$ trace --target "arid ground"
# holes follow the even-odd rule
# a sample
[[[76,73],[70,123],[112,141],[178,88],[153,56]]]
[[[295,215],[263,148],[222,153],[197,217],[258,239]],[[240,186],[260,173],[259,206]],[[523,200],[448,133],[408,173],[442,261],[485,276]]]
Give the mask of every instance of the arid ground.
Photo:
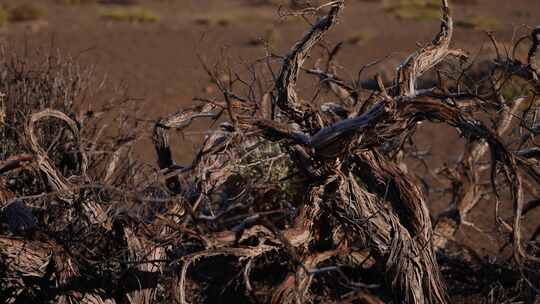
[[[211,62],[218,61],[223,51],[227,53],[235,67],[240,71],[246,64],[266,55],[263,40],[269,40],[272,53],[283,55],[309,26],[299,17],[280,17],[278,1],[230,0],[166,0],[106,1],[102,2],[137,2],[133,5],[110,5],[92,3],[96,1],[40,0],[1,0],[0,4],[9,8],[25,3],[38,7],[42,12],[36,21],[9,23],[0,28],[0,41],[4,47],[32,53],[38,50],[45,52],[55,50],[66,56],[74,57],[81,65],[95,65],[97,75],[107,75],[109,82],[126,84],[129,95],[137,99],[146,119],[152,120],[190,104],[193,97],[205,96],[209,80],[198,59],[199,54]],[[340,64],[353,71],[372,61],[391,56],[380,65],[366,71],[362,77],[369,79],[379,72],[392,73],[394,67],[419,45],[430,41],[438,28],[438,15],[401,17],[386,8],[391,1],[352,0],[347,2],[347,7],[336,29],[330,32],[326,42],[329,47],[341,41],[346,42],[338,58]],[[453,7],[455,18],[460,25],[454,36],[455,45],[476,53],[490,46],[485,30],[493,30],[500,41],[509,43],[512,38],[527,31],[526,26],[534,26],[540,22],[540,2],[533,0],[460,0]],[[156,17],[149,22],[112,20],[109,14],[134,8],[142,8]],[[180,161],[189,161],[197,135],[187,134],[175,157]],[[434,147],[444,152],[453,139],[429,134]],[[140,149],[144,159],[152,159],[151,149]],[[341,75],[351,79],[357,75]]]
[[[0,0],[0,46],[5,53],[16,53],[28,60],[42,60],[47,53],[59,54],[76,62],[82,66],[93,66],[94,74],[110,88],[118,86],[137,104],[137,111],[132,115],[147,125],[148,132],[135,143],[138,160],[155,165],[155,158],[151,140],[151,126],[160,118],[193,104],[196,98],[211,98],[219,94],[211,83],[203,64],[227,64],[240,74],[246,74],[248,64],[269,54],[284,55],[310,26],[308,19],[292,15],[289,1],[269,0]],[[346,80],[355,80],[358,74],[353,74],[374,61],[381,60],[377,65],[371,66],[362,73],[363,84],[367,85],[379,73],[384,81],[391,80],[396,67],[412,52],[430,41],[439,30],[440,18],[438,6],[433,8],[430,1],[408,1],[414,3],[411,7],[395,4],[408,2],[396,0],[348,0],[337,25],[313,53],[319,54],[341,42],[342,48],[337,58],[337,73]],[[456,28],[452,42],[455,48],[465,49],[478,64],[487,56],[493,57],[494,53],[488,33],[493,34],[501,50],[508,51],[515,41],[540,23],[540,0],[455,0],[451,2]],[[432,169],[449,162],[455,162],[459,156],[457,152],[464,142],[452,128],[424,123],[416,136],[418,147],[427,154],[426,160]],[[470,219],[480,227],[463,227],[458,234],[458,239],[465,245],[471,246],[480,255],[496,253],[499,248],[486,234],[476,230],[495,231],[491,213],[488,220],[482,204],[491,204],[485,200],[473,213]],[[182,164],[190,162],[206,130],[205,124],[171,138],[175,161]],[[434,186],[428,207],[437,214],[448,206],[448,200],[436,199],[437,182],[434,171],[427,172],[421,163],[411,162],[409,170],[418,170]],[[76,105],[82,108],[102,105],[108,96],[86,96],[86,104]],[[537,222],[525,224],[524,235],[530,236]],[[300,93],[310,96],[314,93],[310,92],[300,83]],[[304,67],[314,67],[316,58],[311,58]],[[540,210],[536,210],[529,218],[539,218]],[[506,206],[503,211],[512,209]]]
[[[235,70],[242,72],[249,63],[266,55],[265,40],[273,53],[283,56],[309,26],[304,19],[297,17],[282,17],[289,7],[279,5],[288,1],[226,0],[136,0],[83,1],[55,0],[1,0],[0,4],[7,8],[16,7],[23,2],[40,9],[40,13],[36,20],[8,23],[0,28],[0,41],[5,48],[28,54],[55,52],[75,59],[82,66],[94,66],[96,75],[106,76],[107,82],[126,87],[128,95],[136,99],[143,118],[149,122],[192,104],[192,98],[212,95],[213,89],[200,61],[200,56],[212,64],[226,56]],[[344,40],[344,46],[338,57],[339,64],[349,71],[359,70],[363,66],[377,60],[386,59],[363,73],[363,79],[371,79],[379,72],[386,79],[391,79],[396,66],[420,45],[428,43],[439,28],[438,9],[425,13],[395,12],[388,8],[398,1],[352,0],[347,2],[347,7],[337,27],[330,32],[325,44],[330,48]],[[453,14],[458,25],[453,40],[455,46],[466,50],[474,56],[492,55],[491,43],[485,31],[493,31],[500,44],[508,45],[540,22],[540,0],[460,0],[453,3]],[[425,127],[421,133],[421,142],[429,146],[432,153],[431,161],[438,163],[446,161],[453,148],[460,143],[458,136],[453,132],[436,127]],[[200,130],[188,132],[173,139],[176,160],[181,163],[190,162],[204,127]],[[140,158],[151,163],[155,156],[149,140],[143,139],[138,142]],[[109,16],[135,9],[143,9],[147,20],[126,20]],[[346,79],[354,79],[357,75],[341,75]]]

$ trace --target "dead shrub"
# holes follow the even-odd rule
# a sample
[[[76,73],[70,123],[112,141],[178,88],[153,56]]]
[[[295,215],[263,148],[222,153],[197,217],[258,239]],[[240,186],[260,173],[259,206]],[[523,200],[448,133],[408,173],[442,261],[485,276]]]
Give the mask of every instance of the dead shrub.
[[[338,76],[337,59],[341,44],[329,49],[313,68],[303,66],[311,51],[337,23],[345,1],[334,1],[290,14],[310,16],[324,13],[283,57],[271,55],[249,67],[251,79],[244,79],[226,66],[201,63],[222,96],[221,100],[199,98],[200,103],[158,120],[151,131],[157,157],[157,168],[147,168],[130,157],[130,144],[141,132],[129,119],[120,119],[119,134],[103,141],[103,122],[91,111],[76,112],[74,107],[86,78],[73,75],[73,65],[63,64],[35,72],[4,62],[0,86],[5,104],[3,143],[6,147],[0,167],[1,220],[0,231],[0,300],[6,303],[38,302],[121,303],[213,303],[228,302],[265,303],[349,302],[372,303],[447,303],[459,300],[493,302],[506,299],[534,302],[539,286],[538,230],[526,235],[522,224],[539,205],[538,147],[534,140],[539,134],[537,94],[540,86],[536,56],[539,46],[540,28],[536,28],[518,43],[530,41],[527,59],[521,60],[501,51],[492,36],[497,56],[483,78],[471,82],[467,53],[452,48],[453,22],[448,0],[441,0],[441,29],[432,41],[408,57],[396,69],[395,79],[389,86],[376,76],[377,87],[369,90],[360,87],[361,79],[347,80]],[[461,158],[433,171],[446,182],[443,199],[448,200],[448,210],[433,219],[429,209],[429,182],[409,171],[408,160],[422,158],[411,141],[423,121],[449,125],[467,141]],[[493,237],[502,236],[501,254],[486,258],[455,240],[458,229],[468,226],[481,233],[469,216],[481,201],[491,201],[494,217],[500,230]],[[176,164],[172,155],[168,132],[184,130],[199,118],[213,121],[213,127],[190,164]],[[503,92],[508,79],[518,78],[530,85],[529,96],[509,96]],[[315,79],[316,95],[309,101],[303,99],[295,86],[300,76]],[[433,87],[420,87],[418,79],[433,69],[438,72]],[[500,213],[504,203],[511,204],[506,215]]]

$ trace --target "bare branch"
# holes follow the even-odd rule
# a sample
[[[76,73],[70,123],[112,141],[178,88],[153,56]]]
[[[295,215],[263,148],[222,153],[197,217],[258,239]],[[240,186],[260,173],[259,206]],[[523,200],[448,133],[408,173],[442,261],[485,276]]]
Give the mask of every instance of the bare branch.
[[[344,6],[344,1],[334,1],[327,16],[316,23],[304,36],[301,40],[299,40],[284,59],[279,75],[276,81],[274,97],[276,98],[275,103],[284,113],[291,120],[301,125],[304,125],[309,114],[309,106],[302,105],[297,95],[295,88],[299,73],[304,62],[308,56],[311,50],[323,37],[326,33],[337,21],[338,15]]]
[[[416,82],[419,77],[439,63],[450,53],[455,54],[460,52],[454,51],[450,51],[449,48],[453,32],[453,21],[450,13],[450,9],[448,4],[448,0],[441,0],[442,19],[440,31],[429,45],[417,51],[411,55],[398,67],[396,75],[395,84],[396,95],[402,95],[411,97],[416,95]]]

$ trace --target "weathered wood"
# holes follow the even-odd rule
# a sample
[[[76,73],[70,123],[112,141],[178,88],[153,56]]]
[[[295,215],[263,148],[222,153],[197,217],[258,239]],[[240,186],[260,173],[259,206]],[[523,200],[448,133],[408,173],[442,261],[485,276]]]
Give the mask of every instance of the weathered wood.
[[[306,120],[311,114],[310,106],[304,104],[300,101],[296,91],[296,83],[303,64],[313,47],[323,38],[326,33],[337,21],[338,16],[344,6],[344,1],[335,1],[330,10],[327,16],[319,20],[294,46],[284,58],[279,75],[276,81],[274,91],[275,103],[288,119],[297,123],[302,126],[306,125]]]
[[[442,0],[441,8],[443,13],[441,22],[440,31],[430,44],[411,54],[397,69],[395,81],[395,96],[401,95],[411,97],[416,96],[416,85],[417,79],[444,59],[450,52],[449,48],[453,33],[453,20],[450,13],[450,8],[447,0]]]

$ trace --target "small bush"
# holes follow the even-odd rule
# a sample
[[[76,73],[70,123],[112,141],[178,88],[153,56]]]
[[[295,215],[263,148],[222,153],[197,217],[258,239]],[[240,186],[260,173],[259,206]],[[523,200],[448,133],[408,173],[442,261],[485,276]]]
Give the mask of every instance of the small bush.
[[[367,43],[376,37],[376,33],[372,31],[366,30],[362,30],[351,34],[345,39],[345,42],[352,45],[363,45]]]
[[[447,59],[449,54],[466,56],[450,49],[452,32],[442,23],[435,40],[405,58],[395,70],[394,86],[386,88],[379,78],[375,89],[361,88],[356,80],[339,77],[357,72],[340,66],[336,57],[341,44],[329,49],[324,37],[337,23],[346,0],[334,1],[326,17],[317,20],[283,57],[274,53],[245,67],[249,78],[233,71],[227,61],[220,58],[212,68],[201,58],[205,72],[224,98],[196,98],[202,102],[147,125],[128,107],[129,96],[116,97],[97,109],[83,105],[88,95],[95,99],[98,80],[72,62],[49,56],[37,61],[0,52],[0,239],[0,303],[332,303],[343,302],[419,304],[430,303],[532,303],[540,286],[540,253],[537,233],[525,228],[538,226],[539,199],[538,159],[540,127],[536,108],[540,91],[534,55],[538,50],[540,27],[532,30],[527,62],[496,49],[498,56],[479,67]],[[199,117],[212,124],[192,161],[183,165],[175,163],[169,133],[186,131]],[[449,144],[449,131],[464,138],[463,149],[455,159],[451,145],[443,164],[432,163],[430,147],[416,146],[417,132],[436,124],[454,129],[433,134]],[[138,161],[133,156],[134,145],[151,139],[156,153],[156,165]],[[420,82],[432,72],[438,72],[438,81],[426,87]],[[447,209],[437,215],[430,207],[437,200],[447,204]],[[451,20],[449,7],[442,1],[442,21]],[[420,161],[426,170],[409,172]],[[319,44],[324,51],[318,59],[314,51]],[[314,97],[309,100],[300,99],[305,91]],[[316,69],[305,67],[310,57]],[[484,215],[491,211],[494,216],[487,222]],[[304,81],[304,72],[316,77]]]
[[[75,5],[88,4],[95,3],[98,1],[94,0],[59,0],[59,2],[68,5]]]
[[[126,9],[122,8],[122,9],[118,8],[118,9],[107,10],[102,13],[102,17],[109,20],[126,22],[139,23],[151,23],[159,21],[160,17],[148,9],[144,8],[134,8]]]
[[[30,3],[24,3],[10,9],[8,13],[10,22],[19,22],[32,21],[40,19],[45,13],[45,12],[42,8]]]
[[[440,17],[440,12],[439,1],[427,0],[401,0],[397,1],[385,1],[384,6],[386,11],[396,17],[400,19],[410,19],[419,21],[434,20],[438,20]]]
[[[193,20],[196,24],[204,26],[218,26],[222,27],[234,25],[238,25],[250,23],[268,22],[272,22],[273,18],[271,14],[266,14],[262,12],[242,9],[228,9],[224,11],[206,12],[193,16]]]
[[[262,34],[262,35],[248,39],[247,44],[250,46],[259,46],[264,45],[275,46],[282,38],[279,32],[274,28],[266,28]]]
[[[8,22],[9,20],[9,15],[8,11],[4,8],[0,6],[0,26],[2,26]]]

